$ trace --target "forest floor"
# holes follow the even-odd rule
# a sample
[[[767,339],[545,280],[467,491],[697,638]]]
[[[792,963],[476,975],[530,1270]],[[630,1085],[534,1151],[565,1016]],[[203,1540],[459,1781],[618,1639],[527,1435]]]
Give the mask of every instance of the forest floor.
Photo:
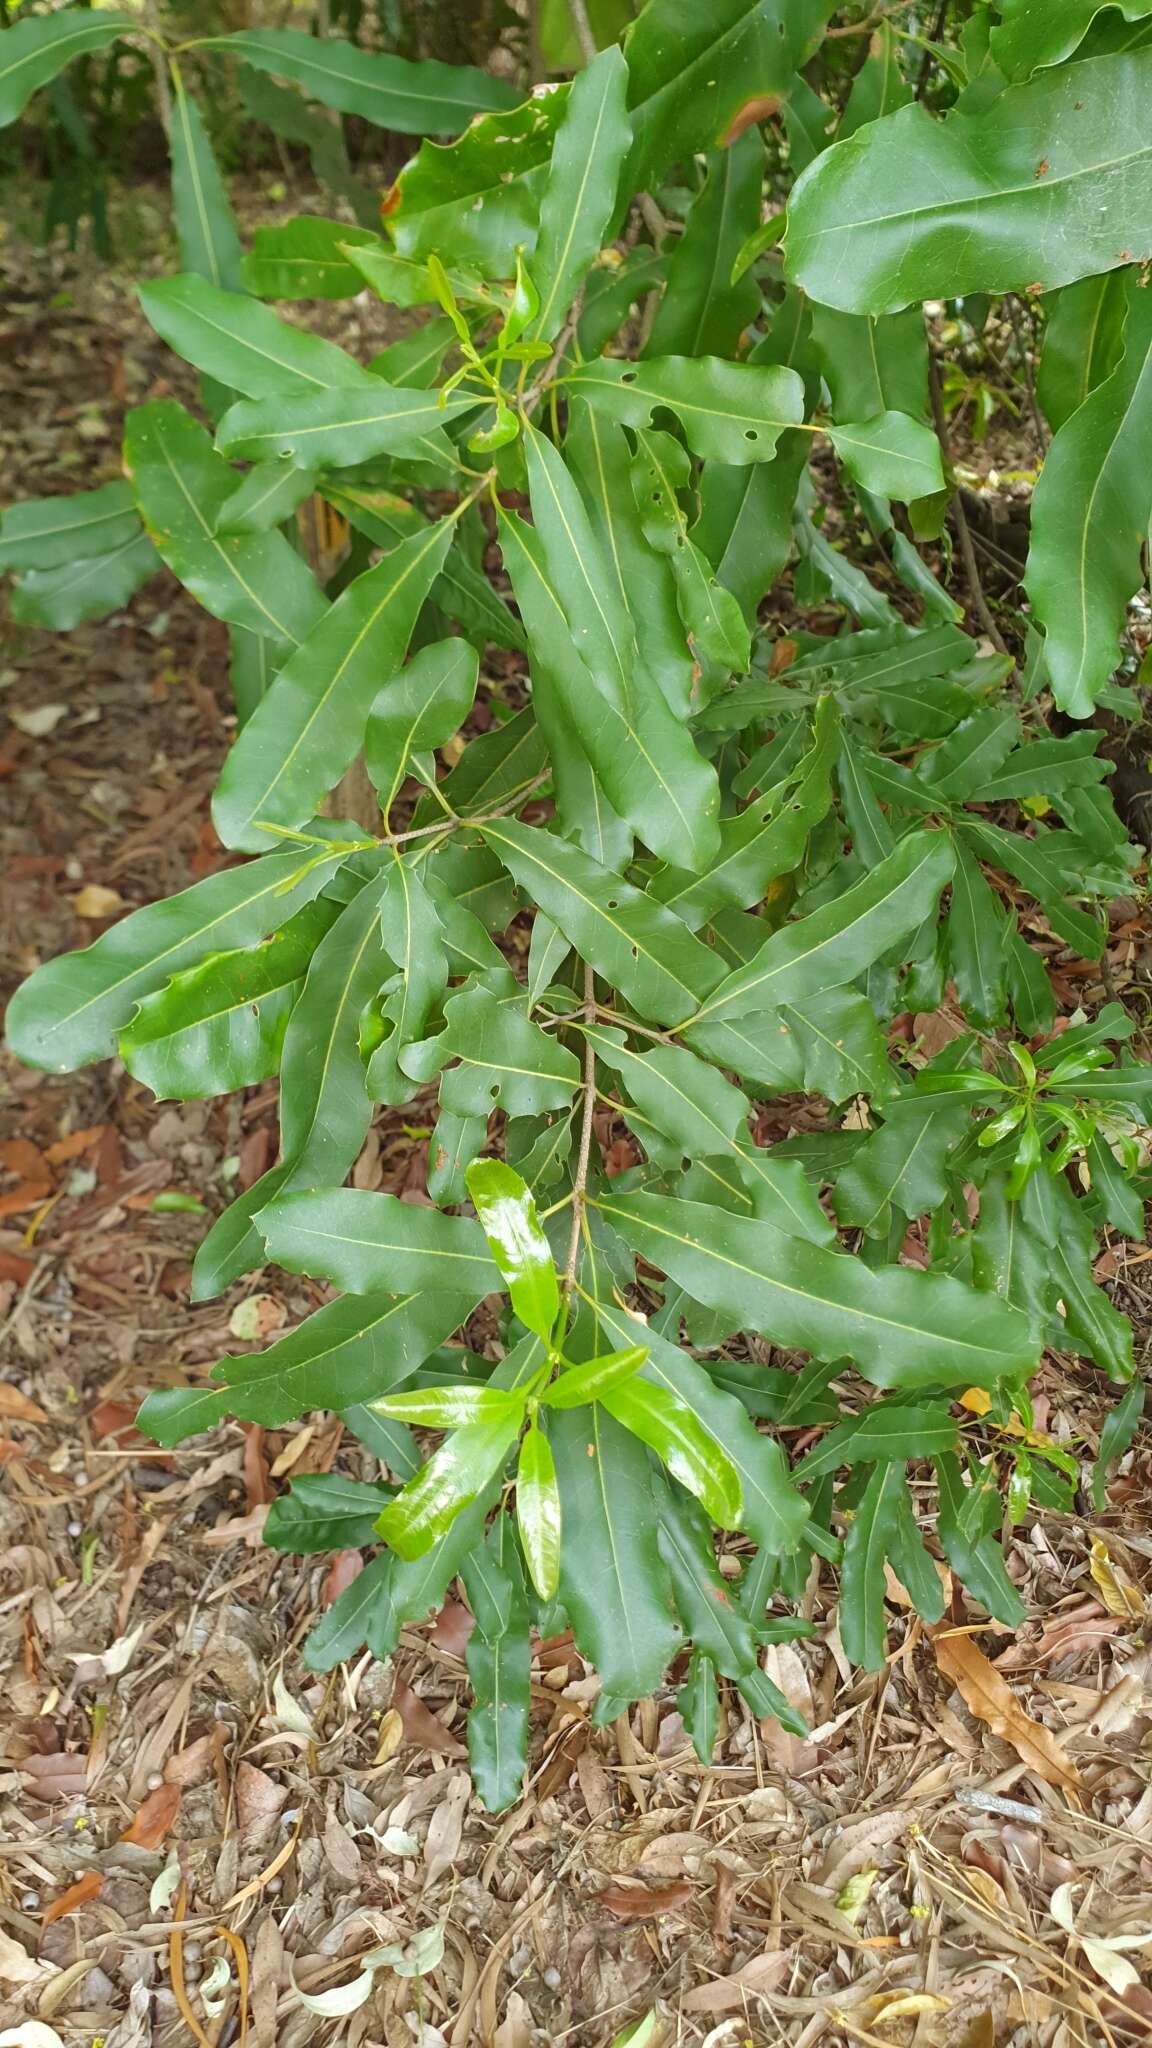
[[[468,1612],[455,1598],[383,1668],[364,1659],[323,1679],[305,1671],[299,1644],[350,1562],[288,1558],[260,1547],[265,1508],[286,1476],[333,1467],[369,1477],[365,1452],[322,1415],[274,1432],[230,1424],[163,1455],[131,1428],[145,1392],[202,1378],[221,1353],[264,1341],[321,1298],[310,1284],[269,1270],[218,1301],[188,1306],[189,1265],[206,1220],[275,1158],[275,1086],[234,1099],[159,1107],[116,1061],[58,1079],[7,1062],[0,1167],[0,1654],[0,2021],[19,2048],[183,2042],[299,2048],[301,2043],[606,2048],[624,2024],[658,2008],[656,2044],[792,2044],[792,2048],[1047,2048],[1152,2038],[1152,1993],[1144,1987],[1152,1954],[1152,1445],[1147,1431],[1123,1463],[1100,1517],[1029,1516],[1012,1535],[1010,1565],[1032,1617],[1018,1633],[980,1623],[942,1659],[892,1583],[889,1667],[855,1675],[841,1652],[828,1568],[805,1596],[821,1626],[811,1643],[769,1651],[772,1674],[811,1724],[804,1742],[732,1709],[708,1772],[694,1759],[669,1690],[604,1732],[589,1728],[589,1675],[567,1638],[542,1646],[534,1673],[530,1782],[510,1813],[487,1816],[471,1795],[463,1743]],[[41,959],[94,939],[118,916],[224,864],[207,806],[229,731],[225,632],[163,576],[121,613],[62,637],[9,628],[0,654],[3,970],[8,988]],[[125,271],[11,242],[0,325],[0,432],[5,498],[88,488],[115,475],[125,408],[193,383],[144,325]],[[354,1173],[357,1185],[403,1193],[423,1187],[425,1141],[392,1110],[380,1116]],[[1037,1414],[1058,1437],[1098,1425],[1108,1401],[1091,1371],[1053,1361],[1036,1381]],[[1116,1242],[1100,1262],[1149,1347],[1152,1254]],[[422,1938],[423,1975],[380,1968],[354,2011],[361,1955]],[[328,308],[348,345],[379,346],[379,312]],[[1132,943],[1119,937],[1111,966],[1122,990]],[[1100,994],[1087,967],[1076,991],[1089,1006]],[[1150,1945],[1107,1948],[1118,1932]]]

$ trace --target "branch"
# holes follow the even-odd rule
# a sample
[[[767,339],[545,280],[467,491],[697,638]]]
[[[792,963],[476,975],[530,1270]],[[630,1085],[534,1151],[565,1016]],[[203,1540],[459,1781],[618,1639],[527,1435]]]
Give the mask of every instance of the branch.
[[[591,63],[599,53],[597,41],[592,28],[585,0],[569,0],[569,12],[583,59],[587,63]]]
[[[595,1051],[591,1037],[585,1038],[583,1071],[583,1106],[578,1155],[572,1194],[572,1219],[563,1286],[566,1296],[574,1287],[581,1231],[583,1226],[596,1096],[595,1075]],[[596,1006],[593,968],[586,962],[584,968],[584,1019],[589,1025],[595,1021]]]

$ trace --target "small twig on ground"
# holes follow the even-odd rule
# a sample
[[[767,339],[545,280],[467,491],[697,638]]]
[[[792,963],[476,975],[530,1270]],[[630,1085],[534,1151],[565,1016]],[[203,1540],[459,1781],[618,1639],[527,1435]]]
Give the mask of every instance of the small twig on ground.
[[[950,506],[972,605],[983,629],[997,651],[1007,653],[1007,647],[988,604],[981,580],[970,528],[961,497],[957,490]],[[948,465],[947,426],[936,359],[929,351],[929,384],[935,427],[947,471]]]
[[[595,1051],[591,1036],[585,1039],[583,1069],[583,1106],[577,1162],[573,1185],[571,1229],[563,1284],[564,1294],[570,1294],[574,1285],[584,1213],[596,1098]],[[583,1019],[590,1025],[595,1021],[596,1006],[593,968],[585,962]]]

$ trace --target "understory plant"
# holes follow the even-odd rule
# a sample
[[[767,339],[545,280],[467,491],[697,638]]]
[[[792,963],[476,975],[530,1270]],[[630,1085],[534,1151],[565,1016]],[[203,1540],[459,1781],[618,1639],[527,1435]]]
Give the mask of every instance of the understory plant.
[[[1095,1488],[1141,1413],[1130,1327],[1092,1275],[1103,1229],[1140,1236],[1152,1069],[1133,1055],[1134,1019],[1115,1001],[1058,1029],[1052,963],[1102,955],[1109,900],[1140,886],[1088,714],[1099,697],[1122,719],[1136,700],[1116,675],[1148,517],[1150,194],[1101,158],[1149,151],[1152,5],[975,6],[937,43],[915,7],[871,30],[819,0],[650,0],[624,38],[563,83],[416,152],[385,199],[383,233],[311,217],[259,231],[236,292],[205,261],[140,290],[152,326],[202,377],[202,418],[164,398],[128,416],[122,482],[8,511],[0,538],[23,618],[64,624],[120,602],[162,563],[231,631],[236,728],[212,811],[232,864],[31,976],[8,1013],[16,1053],[57,1072],[114,1054],[160,1098],[199,1098],[280,1079],[281,1158],[213,1223],[195,1258],[194,1298],[211,1298],[268,1261],[340,1291],[268,1351],[221,1359],[208,1385],[152,1393],[141,1426],[167,1445],[231,1416],[270,1426],[331,1407],[382,1463],[379,1484],[312,1475],[272,1505],[265,1538],[284,1550],[373,1552],[307,1641],[312,1666],[391,1652],[461,1576],[473,1612],[471,1749],[478,1790],[494,1809],[517,1796],[527,1756],[531,1632],[570,1628],[602,1685],[592,1717],[608,1722],[676,1670],[681,1714],[702,1759],[712,1756],[723,1688],[797,1726],[762,1666],[763,1645],[811,1632],[797,1611],[816,1558],[836,1582],[843,1648],[869,1669],[885,1662],[888,1568],[929,1625],[944,1617],[943,1559],[978,1608],[1011,1626],[1025,1612],[1000,1548],[1004,1518],[1077,1506],[1083,1456],[1099,1451]],[[938,436],[925,301],[960,301],[970,329],[990,313],[973,295],[1019,293],[1045,320],[1038,396],[1055,431],[1035,496],[1027,618],[1006,612],[977,638],[942,580],[952,479]],[[1045,1346],[1091,1359],[1123,1391],[1101,1444],[1036,1428],[1027,1388]],[[364,291],[429,317],[366,364],[262,302]],[[426,1204],[345,1185],[379,1106],[431,1123]],[[295,508],[316,494],[348,524],[348,559],[322,589],[297,546]],[[361,759],[374,792],[370,824],[333,814],[333,794]],[[203,248],[231,245],[222,185],[201,185]],[[920,1020],[949,1018],[929,1057]]]

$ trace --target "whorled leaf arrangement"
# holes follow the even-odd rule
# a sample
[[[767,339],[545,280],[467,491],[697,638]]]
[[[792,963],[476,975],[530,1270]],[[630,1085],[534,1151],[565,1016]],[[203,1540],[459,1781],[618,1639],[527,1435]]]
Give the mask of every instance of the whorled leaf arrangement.
[[[1060,943],[1093,959],[1137,859],[1108,797],[1094,729],[1048,733],[1042,691],[1079,716],[1109,682],[1147,528],[1145,298],[1152,104],[1137,3],[1121,49],[1080,4],[1069,42],[1010,0],[945,53],[952,111],[913,107],[888,26],[847,88],[829,57],[824,101],[808,83],[829,10],[816,0],[649,1],[623,44],[522,107],[495,81],[267,31],[223,40],[247,61],[371,121],[464,133],[416,152],[389,199],[386,236],[311,217],[262,231],[243,259],[200,121],[180,97],[173,139],[185,274],[142,288],[152,325],[201,374],[212,433],[172,400],[143,405],[127,422],[124,483],[9,511],[0,538],[21,619],[64,626],[122,602],[162,561],[231,632],[238,731],[214,799],[223,844],[254,857],[124,919],[85,952],[43,966],[12,1001],[8,1033],[21,1057],[59,1072],[113,1053],[160,1096],[201,1096],[281,1077],[281,1161],[214,1223],[195,1260],[195,1297],[213,1296],[269,1258],[342,1293],[265,1353],[222,1359],[210,1385],[153,1394],[141,1423],[166,1444],[231,1416],[271,1425],[330,1406],[382,1461],[388,1484],[306,1477],[271,1509],[266,1539],[287,1550],[372,1547],[375,1555],[308,1638],[318,1669],[367,1647],[382,1659],[461,1575],[472,1610],[472,1766],[490,1807],[514,1798],[526,1764],[531,1630],[568,1626],[602,1680],[594,1718],[612,1719],[684,1657],[681,1713],[706,1760],[726,1680],[756,1713],[795,1718],[762,1669],[761,1646],[809,1630],[794,1611],[816,1556],[836,1570],[844,1648],[869,1667],[885,1658],[885,1561],[927,1621],[942,1616],[941,1580],[914,1515],[907,1467],[935,1469],[938,1547],[975,1602],[1008,1624],[1023,1613],[997,1541],[1004,1508],[1072,1506],[1079,1462],[1032,1425],[1027,1381],[1049,1341],[1133,1379],[1131,1331],[1091,1275],[1101,1225],[1140,1235],[1152,1069],[1124,1053],[1134,1025],[1117,1004],[1053,1037],[1055,998],[1016,905],[1037,906]],[[1058,427],[1038,493],[1028,587],[1047,638],[1009,693],[1010,659],[973,641],[892,504],[928,525],[948,489],[931,410],[923,298],[1055,286],[1040,392]],[[345,1186],[377,1106],[417,1097],[434,1122],[426,1207]],[[261,303],[365,289],[430,317],[366,366]],[[10,114],[73,53],[127,24],[65,11],[2,38],[0,106]],[[808,457],[819,444],[886,555],[899,605],[827,537]],[[351,561],[324,591],[293,544],[295,507],[316,492],[350,525]],[[776,107],[800,162],[780,276],[757,117]],[[886,1023],[938,1007],[949,984],[971,1027],[930,1059],[893,1057]],[[776,638],[758,612],[794,551],[798,601],[840,608],[841,631]],[[696,189],[676,244],[649,242],[631,202],[673,172]],[[827,1102],[826,1129],[766,1144],[759,1106],[802,1091]],[[325,802],[360,755],[380,801],[374,830],[324,814]],[[490,647],[528,654],[511,684],[481,674]],[[1140,1408],[1127,1392],[1101,1451],[1123,1450]],[[929,1215],[923,1268],[901,1257],[910,1221]],[[514,606],[489,576],[496,541]],[[530,946],[503,936],[529,910]]]

